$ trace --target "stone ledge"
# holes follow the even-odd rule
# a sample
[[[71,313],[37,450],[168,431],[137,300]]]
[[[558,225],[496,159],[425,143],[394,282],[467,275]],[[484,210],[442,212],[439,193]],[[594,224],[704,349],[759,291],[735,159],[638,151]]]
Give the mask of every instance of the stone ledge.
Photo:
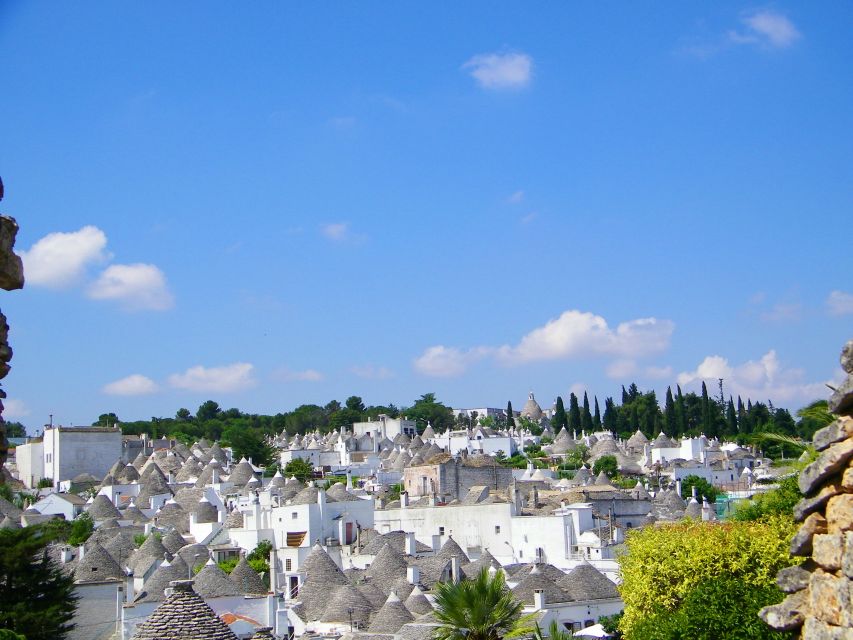
[[[803,625],[805,619],[809,612],[809,600],[807,591],[801,591],[787,596],[781,603],[765,607],[760,610],[758,615],[768,626],[780,631],[788,631],[796,629]]]
[[[836,443],[820,454],[818,458],[804,469],[800,475],[798,484],[801,492],[805,497],[814,493],[824,481],[844,468],[845,464],[853,455],[853,437],[842,442]]]

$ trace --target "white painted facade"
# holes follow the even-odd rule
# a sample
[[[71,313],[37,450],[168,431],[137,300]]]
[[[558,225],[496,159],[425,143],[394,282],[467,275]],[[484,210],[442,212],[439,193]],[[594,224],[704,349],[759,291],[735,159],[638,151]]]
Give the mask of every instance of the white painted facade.
[[[64,480],[69,480],[83,473],[88,473],[100,478],[105,476],[114,462],[122,457],[122,432],[116,428],[84,427],[60,427],[45,428],[42,441],[43,453],[44,477],[52,479],[55,485]]]
[[[379,440],[386,438],[393,440],[397,435],[404,434],[411,437],[417,434],[417,422],[403,418],[390,418],[381,414],[378,419],[365,422],[357,422],[352,425],[355,437],[360,437],[366,434],[372,434],[375,438],[378,434]]]

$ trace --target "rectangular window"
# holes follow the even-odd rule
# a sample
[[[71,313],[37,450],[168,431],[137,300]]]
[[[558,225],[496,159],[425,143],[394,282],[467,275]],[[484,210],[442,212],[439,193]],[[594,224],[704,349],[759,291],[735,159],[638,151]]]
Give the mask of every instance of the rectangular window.
[[[285,560],[285,571],[289,573],[292,569],[292,560],[289,558]]]
[[[498,525],[494,526],[495,534],[500,534],[501,530],[501,527]]]
[[[445,534],[445,528],[442,526],[440,526],[438,532],[439,535],[442,536]]]
[[[298,513],[296,512],[292,512],[292,519],[297,519],[298,517]]]

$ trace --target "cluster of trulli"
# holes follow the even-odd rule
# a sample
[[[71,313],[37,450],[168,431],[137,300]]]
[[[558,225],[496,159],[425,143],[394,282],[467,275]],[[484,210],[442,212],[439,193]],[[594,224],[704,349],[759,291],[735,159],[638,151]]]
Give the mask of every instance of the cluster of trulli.
[[[131,577],[139,585],[133,602],[154,602],[162,600],[169,582],[186,578],[194,566],[208,558],[209,550],[189,535],[191,515],[195,523],[217,523],[223,518],[219,508],[208,500],[208,485],[227,481],[242,494],[256,491],[262,485],[254,468],[247,459],[230,465],[226,452],[216,443],[210,444],[202,440],[189,447],[180,443],[169,449],[158,450],[147,456],[141,453],[129,464],[117,461],[104,479],[101,488],[110,488],[119,484],[135,486],[136,492],[120,509],[103,493],[98,494],[85,508],[95,525],[95,531],[81,549],[52,549],[60,556],[63,568],[74,574],[78,582],[125,580]],[[206,598],[226,595],[266,594],[267,590],[257,572],[243,558],[227,578],[230,584],[223,583],[224,573],[212,561],[201,570],[197,592]],[[146,535],[141,547],[137,540]]]
[[[534,590],[545,589],[547,603],[559,603],[618,598],[615,584],[586,561],[567,574],[548,564],[519,564],[504,568],[486,549],[477,560],[472,562],[451,536],[436,554],[408,556],[405,551],[406,534],[400,531],[376,536],[364,548],[363,553],[376,556],[367,568],[342,571],[320,545],[314,545],[303,566],[305,578],[296,598],[295,614],[317,632],[334,632],[351,626],[371,634],[397,634],[407,638],[406,625],[433,624],[431,593],[440,582],[474,577],[482,570],[505,572],[508,585],[516,597],[532,606]],[[427,547],[416,550],[430,552]]]
[[[832,424],[816,432],[813,441],[819,457],[802,471],[799,478],[799,489],[805,497],[795,506],[794,517],[803,524],[791,542],[791,555],[807,558],[803,564],[781,570],[777,579],[779,587],[789,594],[782,603],[762,609],[760,615],[770,626],[778,630],[801,630],[802,639],[853,639],[853,339],[845,345],[841,355],[841,366],[847,374],[846,379],[829,399],[829,410],[839,417]]]

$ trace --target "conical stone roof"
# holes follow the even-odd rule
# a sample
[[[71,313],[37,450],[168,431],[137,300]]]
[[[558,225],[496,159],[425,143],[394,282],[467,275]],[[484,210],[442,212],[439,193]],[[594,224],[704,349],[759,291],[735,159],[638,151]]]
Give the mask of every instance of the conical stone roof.
[[[144,584],[142,589],[136,596],[135,602],[155,602],[163,600],[165,596],[165,590],[173,580],[178,580],[187,579],[187,571],[186,566],[181,562],[184,567],[182,572],[179,566],[165,560],[154,572]]]
[[[135,633],[131,640],[238,640],[229,628],[193,589],[191,580],[179,580],[171,583],[172,593],[148,617],[144,622],[137,626]]]
[[[254,470],[250,464],[244,459],[242,459],[231,472],[227,479],[235,486],[243,487],[254,475]]]
[[[404,603],[405,607],[415,616],[422,615],[433,611],[433,608],[429,601],[417,585],[416,584]]]
[[[350,620],[360,628],[366,628],[373,610],[371,603],[355,586],[349,584],[337,586],[334,590],[322,616],[319,622],[328,623],[348,623]]]
[[[228,576],[211,558],[199,572],[195,577],[194,586],[195,591],[204,598],[217,597],[237,596],[242,595],[240,590],[229,580]]]
[[[560,581],[560,586],[567,592],[572,600],[579,601],[598,599],[620,598],[615,584],[602,573],[588,562],[584,561],[572,570]]]
[[[248,563],[244,556],[231,572],[229,576],[230,581],[244,594],[266,594],[268,589],[259,575]]]
[[[519,600],[528,605],[534,605],[534,591],[541,590],[544,592],[546,603],[567,602],[569,598],[565,591],[540,571],[535,565],[533,568],[512,590],[513,595]]]
[[[184,546],[186,545],[186,541],[180,533],[174,529],[172,529],[165,534],[162,539],[162,544],[171,555],[173,555]]]
[[[124,580],[125,574],[117,562],[100,544],[94,543],[86,548],[83,558],[79,560],[75,569],[75,580],[79,583],[99,582],[119,580]]]
[[[130,560],[129,566],[136,572],[137,565],[139,565],[141,561],[152,558],[160,559],[166,556],[168,552],[163,544],[159,535],[153,533],[148,535],[143,543],[133,554]]]
[[[328,601],[329,590],[334,587],[348,584],[348,580],[339,567],[319,544],[315,544],[303,563],[303,568],[306,578],[298,596],[308,620],[318,620],[322,615]]]
[[[377,582],[384,584],[388,584],[392,581],[401,577],[405,577],[408,565],[403,555],[398,552],[390,545],[385,544],[365,572],[366,576]]]
[[[98,494],[86,510],[91,518],[96,521],[101,520],[105,520],[113,518],[121,518],[121,514],[107,496],[102,494]]]
[[[376,614],[368,629],[369,633],[393,634],[397,632],[403,625],[414,620],[414,617],[405,606],[396,593],[392,592],[383,606]]]
[[[437,556],[449,560],[454,556],[458,556],[460,564],[464,564],[470,561],[469,560],[468,556],[456,542],[451,535],[447,540],[436,555]]]

